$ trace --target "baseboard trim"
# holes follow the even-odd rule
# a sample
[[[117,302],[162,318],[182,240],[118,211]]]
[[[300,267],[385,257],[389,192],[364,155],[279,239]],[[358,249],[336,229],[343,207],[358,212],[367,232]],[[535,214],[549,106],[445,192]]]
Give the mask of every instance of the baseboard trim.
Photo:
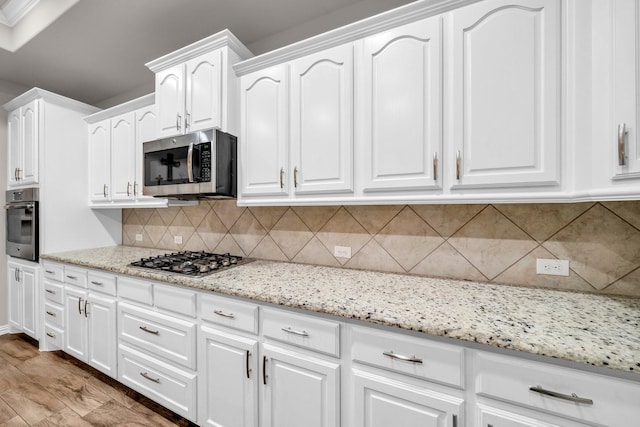
[[[0,335],[2,335],[6,334],[10,332],[9,329],[9,325],[2,325],[4,326],[0,326]]]

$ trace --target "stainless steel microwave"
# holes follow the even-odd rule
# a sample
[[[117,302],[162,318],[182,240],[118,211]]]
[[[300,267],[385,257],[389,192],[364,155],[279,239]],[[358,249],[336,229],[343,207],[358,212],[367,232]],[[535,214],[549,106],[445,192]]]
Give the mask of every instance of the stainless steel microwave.
[[[143,165],[144,177],[143,194],[152,196],[182,199],[190,199],[211,197],[218,198],[235,198],[237,194],[237,138],[231,134],[223,132],[217,129],[211,129],[180,136],[147,142],[143,144],[144,161]]]

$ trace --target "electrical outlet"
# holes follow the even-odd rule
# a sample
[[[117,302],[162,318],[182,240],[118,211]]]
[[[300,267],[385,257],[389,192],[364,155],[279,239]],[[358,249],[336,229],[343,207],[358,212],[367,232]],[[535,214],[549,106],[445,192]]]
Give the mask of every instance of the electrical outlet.
[[[349,259],[352,255],[352,251],[351,247],[338,246],[334,246],[334,256],[338,258],[345,258]]]
[[[174,243],[177,244],[182,244],[183,240],[182,241],[182,236],[174,236]]]
[[[551,259],[537,259],[536,270],[536,274],[550,275],[565,276],[569,276],[569,260]]]
[[[143,235],[141,234],[135,234],[135,241],[142,242],[143,240]]]

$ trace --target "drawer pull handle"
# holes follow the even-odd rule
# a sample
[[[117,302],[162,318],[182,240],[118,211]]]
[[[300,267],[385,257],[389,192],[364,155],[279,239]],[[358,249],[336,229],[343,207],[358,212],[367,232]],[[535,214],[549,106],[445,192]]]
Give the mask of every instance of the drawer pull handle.
[[[413,363],[422,364],[423,360],[414,356],[410,356],[410,357],[394,353],[391,349],[390,351],[386,351],[382,354],[391,358],[409,362]]]
[[[56,314],[54,312],[46,311],[46,315],[47,314],[53,317],[56,317]]]
[[[55,272],[50,270],[45,270],[46,273],[51,274],[55,274]]]
[[[160,379],[153,378],[149,376],[147,372],[140,372],[140,375],[146,379],[155,383],[160,383]]]
[[[91,284],[99,286],[104,286],[104,283],[96,281],[91,281]]]
[[[51,294],[55,294],[55,291],[49,289],[45,289],[46,292]]]
[[[47,331],[46,335],[51,338],[55,338],[55,335],[48,332]]]
[[[220,310],[214,310],[214,314],[224,317],[231,318],[235,318],[235,315],[232,313],[226,313]]]
[[[267,357],[265,356],[263,356],[262,370],[263,376],[263,384],[266,385],[267,383],[267,378],[268,376],[266,372]]]
[[[540,386],[532,386],[528,390],[547,396],[549,396],[577,403],[580,403],[589,405],[593,405],[593,400],[587,398],[583,398],[578,396],[574,393],[570,395],[560,393],[544,389]]]
[[[282,331],[284,331],[288,333],[297,335],[305,337],[307,337],[310,335],[305,331],[303,330],[301,331],[290,328],[292,327],[288,327],[286,328],[282,328]]]
[[[146,326],[139,326],[139,330],[140,329],[148,333],[156,335],[159,335],[159,331],[156,331],[148,329]]]
[[[250,379],[250,372],[251,372],[249,360],[251,353],[249,350],[246,350],[246,374],[248,379]]]

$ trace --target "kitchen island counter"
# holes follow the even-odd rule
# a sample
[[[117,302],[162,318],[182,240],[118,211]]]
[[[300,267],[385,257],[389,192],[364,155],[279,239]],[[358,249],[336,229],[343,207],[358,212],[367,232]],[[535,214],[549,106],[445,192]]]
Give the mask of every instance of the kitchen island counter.
[[[44,259],[92,268],[270,303],[446,337],[624,371],[640,373],[640,299],[462,281],[259,260],[204,277],[196,278],[129,266],[132,261],[159,254],[157,249],[117,246],[43,255]]]

